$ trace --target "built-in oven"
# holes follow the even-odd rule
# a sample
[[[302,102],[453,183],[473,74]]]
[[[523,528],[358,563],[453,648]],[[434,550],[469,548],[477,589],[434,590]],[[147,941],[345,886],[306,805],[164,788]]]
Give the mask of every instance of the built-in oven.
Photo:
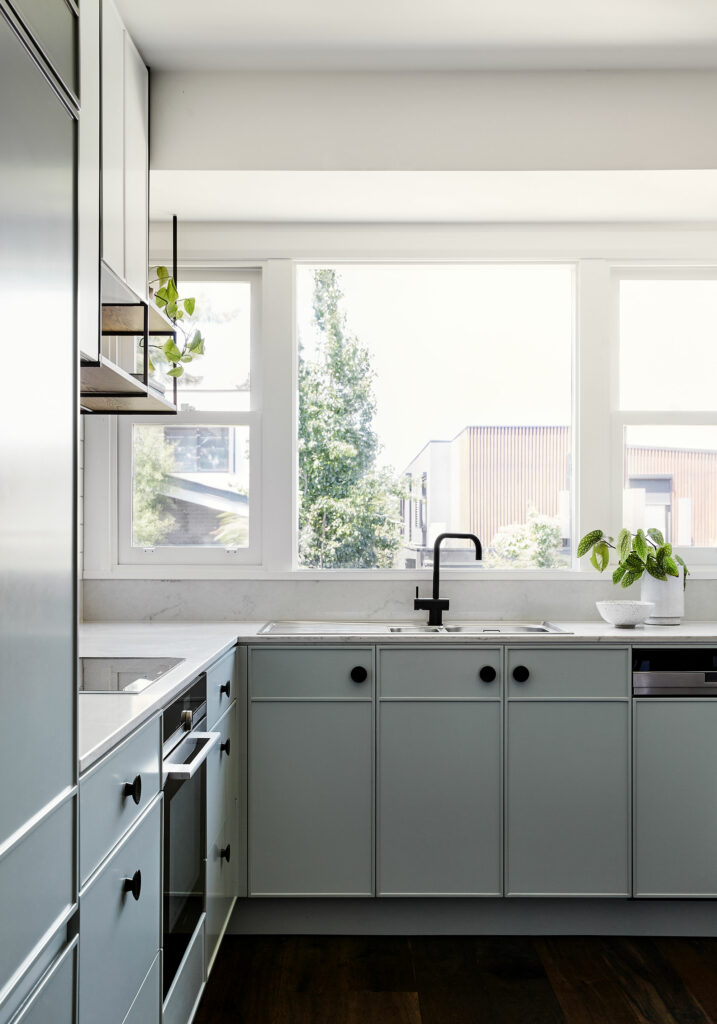
[[[183,960],[204,920],[206,893],[206,760],[209,752],[220,739],[220,732],[206,732],[206,675],[202,675],[163,711],[163,781],[164,803],[163,886],[163,1001],[167,997],[181,967]]]

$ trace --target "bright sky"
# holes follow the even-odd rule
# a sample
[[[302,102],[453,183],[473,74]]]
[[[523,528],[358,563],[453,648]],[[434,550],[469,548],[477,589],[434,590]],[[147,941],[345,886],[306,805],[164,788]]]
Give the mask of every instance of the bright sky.
[[[383,461],[401,471],[429,440],[450,439],[468,425],[562,425],[571,422],[571,356],[573,325],[573,268],[559,265],[398,264],[384,265],[345,265],[338,268],[349,330],[370,350],[371,363],[377,374],[375,426],[384,448]],[[311,304],[314,267],[300,266],[297,278],[297,314],[301,341],[309,358],[316,343]]]

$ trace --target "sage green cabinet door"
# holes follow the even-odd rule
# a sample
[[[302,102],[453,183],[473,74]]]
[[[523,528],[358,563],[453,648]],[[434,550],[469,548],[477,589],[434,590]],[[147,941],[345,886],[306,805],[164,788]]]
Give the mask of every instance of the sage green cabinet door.
[[[249,739],[249,895],[341,895],[368,896],[373,894],[372,859],[373,840],[372,819],[373,762],[372,739],[373,705],[371,701],[255,700],[250,706]]]
[[[629,820],[630,816],[629,703],[605,701],[530,701],[507,703],[507,868],[506,889],[507,895],[546,895],[625,896],[629,894]]]
[[[499,701],[395,701],[381,701],[379,713],[378,808],[378,889],[380,895],[501,895],[502,828],[501,815],[501,705]]]
[[[634,896],[694,896],[717,897],[717,701],[680,699],[670,700],[635,700],[634,711]]]

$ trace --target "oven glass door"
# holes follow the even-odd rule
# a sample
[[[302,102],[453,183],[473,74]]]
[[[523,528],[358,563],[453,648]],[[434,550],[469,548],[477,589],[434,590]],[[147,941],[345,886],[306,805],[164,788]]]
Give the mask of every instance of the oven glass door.
[[[164,787],[164,881],[163,932],[163,999],[165,999],[205,908],[206,837],[206,788],[205,783],[206,765],[205,763],[189,778],[167,778]],[[197,728],[202,729],[203,721]]]

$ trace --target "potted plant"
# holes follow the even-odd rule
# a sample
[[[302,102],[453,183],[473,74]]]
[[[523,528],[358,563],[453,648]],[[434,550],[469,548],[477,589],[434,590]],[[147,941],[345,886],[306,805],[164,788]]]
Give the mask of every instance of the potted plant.
[[[612,573],[613,584],[626,588],[641,580],[641,600],[653,605],[646,623],[668,625],[679,624],[684,613],[684,590],[689,572],[683,559],[674,553],[671,543],[666,542],[659,529],[638,530],[635,534],[623,527],[616,538],[606,535],[600,530],[589,531],[579,542],[577,553],[580,559],[590,552],[590,563],[602,574],[609,566],[611,549],[617,553],[618,562]]]

